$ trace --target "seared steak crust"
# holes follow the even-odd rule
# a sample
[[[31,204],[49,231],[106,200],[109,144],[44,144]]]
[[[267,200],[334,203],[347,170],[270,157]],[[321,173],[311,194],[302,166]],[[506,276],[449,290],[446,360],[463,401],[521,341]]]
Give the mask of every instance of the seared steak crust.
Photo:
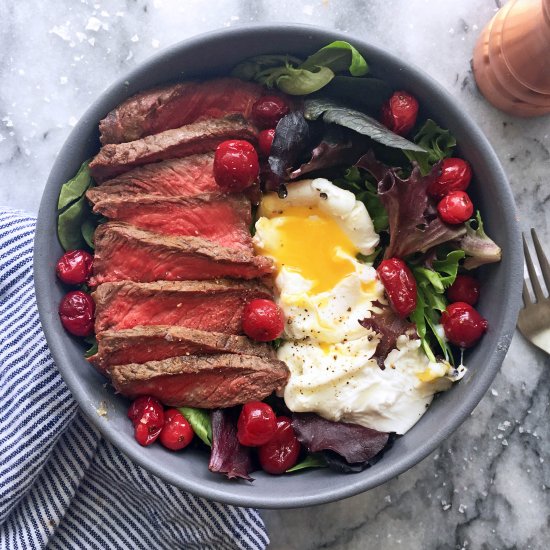
[[[157,398],[168,406],[184,406],[206,408],[223,408],[263,399],[286,384],[289,374],[286,364],[275,359],[268,359],[255,356],[228,354],[213,355],[185,356],[139,364],[117,365],[111,368],[112,383],[117,391],[131,398],[141,395],[149,395]]]
[[[210,240],[227,247],[247,250],[253,252],[252,240],[249,229],[251,221],[251,211],[250,202],[242,195],[234,195],[228,196],[217,193],[200,195],[193,197],[159,197],[152,195],[133,195],[110,197],[95,204],[93,211],[109,218],[128,223],[135,227],[165,235],[196,236]]]
[[[101,144],[106,144],[133,141],[152,134],[175,128],[206,118],[219,118],[231,113],[239,113],[246,117],[250,115],[253,103],[262,95],[262,86],[232,78],[222,78],[203,82],[185,82],[156,88],[139,93],[126,100],[107,115],[100,123]]]
[[[161,360],[166,358],[199,354],[231,353],[275,358],[274,348],[268,344],[254,342],[246,337],[216,332],[211,332],[176,326],[163,325],[161,326],[141,326],[117,331],[107,330],[97,334],[98,348],[98,353],[88,360],[101,371],[106,372],[112,365],[136,363],[142,363]]]
[[[241,320],[244,307],[251,300],[257,298],[271,298],[271,293],[264,285],[254,282],[221,280],[204,282],[198,281],[177,282],[161,281],[150,283],[137,283],[129,281],[101,284],[92,295],[96,305],[95,328],[96,334],[111,328],[118,330],[143,325],[174,325],[203,330],[234,334],[241,333]]]
[[[206,193],[219,192],[220,188],[215,181],[213,173],[213,166],[214,152],[192,155],[178,159],[171,159],[139,167],[129,171],[115,178],[103,182],[100,186],[89,189],[86,194],[88,199],[94,204],[111,197],[134,195],[147,195],[188,197]]]
[[[185,237],[163,236],[118,222],[109,222],[99,226],[94,235],[95,251],[93,273],[90,284],[94,286],[104,282],[128,280],[146,282],[161,280],[175,281],[182,280],[205,280],[225,277],[251,279],[273,273],[273,262],[264,256],[254,256],[249,252],[227,248],[198,237]]]
[[[98,181],[103,181],[118,175],[138,166],[168,159],[188,156],[193,154],[204,153],[214,150],[218,144],[227,139],[243,139],[256,142],[258,130],[240,115],[236,114],[219,119],[204,120],[125,143],[105,145],[89,164],[91,174]]]

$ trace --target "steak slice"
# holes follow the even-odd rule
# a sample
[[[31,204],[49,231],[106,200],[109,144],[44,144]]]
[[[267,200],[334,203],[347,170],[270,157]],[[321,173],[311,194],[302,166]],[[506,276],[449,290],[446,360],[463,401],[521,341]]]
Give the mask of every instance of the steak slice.
[[[220,280],[222,281],[194,281],[178,282],[160,281],[152,283],[136,283],[129,281],[102,284],[92,294],[96,305],[95,328],[96,334],[108,329],[118,330],[139,326],[162,325],[176,325],[201,330],[233,334],[242,333],[241,320],[244,307],[251,300],[257,298],[271,298],[271,293],[264,285],[254,282]]]
[[[149,395],[158,399],[168,406],[184,406],[204,408],[224,408],[256,400],[261,400],[285,385],[289,375],[286,364],[275,359],[268,359],[255,356],[227,354],[218,355],[186,356],[144,363],[112,366],[111,379],[116,390],[126,396],[133,398],[142,395]]]
[[[89,164],[90,172],[95,179],[100,182],[118,175],[138,166],[172,158],[184,157],[189,155],[213,151],[220,142],[229,139],[243,139],[255,142],[257,137],[258,130],[239,114],[233,114],[220,119],[212,119],[200,121],[191,124],[152,135],[134,141],[118,144],[108,144],[103,146],[99,152]]]
[[[170,129],[176,128],[206,118],[220,118],[228,114],[237,113],[249,118],[253,103],[262,95],[262,86],[232,78],[223,78],[204,82],[187,82],[155,88],[136,94],[125,101],[108,114],[100,123],[101,143],[106,144],[132,141]]]
[[[192,155],[179,159],[172,159],[139,167],[129,171],[117,177],[106,181],[98,187],[90,188],[86,193],[89,200],[94,204],[110,197],[135,195],[177,196],[185,197],[198,195],[204,193],[219,192],[220,188],[215,181],[213,173],[213,166],[214,152]]]
[[[253,255],[249,252],[227,248],[198,237],[184,237],[164,236],[142,230],[120,222],[111,222],[100,225],[96,230],[94,236],[95,251],[91,286],[110,281],[128,281],[148,282],[155,281],[210,280],[224,277],[250,279],[263,276],[273,271],[273,262],[266,257]]]
[[[215,332],[210,332],[182,327],[162,325],[164,326],[141,326],[117,331],[111,330],[104,331],[97,334],[98,348],[97,354],[89,358],[90,362],[103,372],[107,372],[111,366],[162,360],[167,358],[195,354],[233,353],[273,358],[275,354],[274,348],[268,344],[254,342],[246,337]]]
[[[251,221],[251,203],[241,194],[228,196],[219,194],[200,195],[195,197],[160,197],[147,195],[111,197],[95,204],[93,211],[109,218],[128,223],[136,227],[160,234],[201,237],[215,242],[226,247],[253,251],[252,240],[249,228]]]

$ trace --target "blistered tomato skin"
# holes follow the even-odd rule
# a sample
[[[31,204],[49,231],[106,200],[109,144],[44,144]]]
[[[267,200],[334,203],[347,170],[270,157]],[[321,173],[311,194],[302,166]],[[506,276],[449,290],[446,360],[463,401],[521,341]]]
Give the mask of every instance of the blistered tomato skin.
[[[406,317],[416,309],[417,293],[416,281],[412,273],[406,264],[401,259],[395,258],[390,258],[381,262],[377,269],[378,276],[384,287],[391,306],[398,315],[402,317]]]
[[[476,344],[488,328],[488,322],[470,305],[464,302],[456,302],[449,305],[442,314],[441,321],[447,339],[454,345],[464,348],[469,348]]]
[[[89,253],[83,250],[74,250],[65,253],[58,261],[56,265],[56,272],[58,277],[63,283],[71,285],[78,285],[86,282],[91,274],[93,258]]]
[[[249,187],[258,180],[259,172],[259,162],[257,153],[252,144],[244,140],[227,140],[219,144],[215,152],[213,171],[216,182],[223,190],[230,192],[239,192]]]
[[[237,436],[239,441],[242,445],[255,447],[265,444],[274,436],[276,428],[276,415],[270,406],[262,402],[257,401],[248,403],[242,407],[237,426]]]
[[[472,176],[472,172],[470,164],[465,160],[453,157],[444,159],[441,163],[440,168],[440,173],[429,186],[427,190],[429,195],[436,199],[440,199],[451,192],[458,191],[465,191],[469,186]]]
[[[283,99],[277,96],[263,96],[254,103],[252,107],[252,118],[255,123],[262,128],[274,128],[282,117],[289,113],[290,109]]]
[[[480,294],[480,285],[478,280],[472,276],[459,274],[452,285],[447,290],[446,294],[450,302],[464,302],[472,306],[478,302]]]
[[[66,294],[61,301],[59,307],[59,314],[62,325],[68,332],[76,336],[85,337],[93,334],[94,322],[95,303],[90,295],[81,291],[73,291]]]
[[[271,300],[261,299],[256,299],[249,302],[244,308],[242,322],[242,327],[245,334],[252,339],[263,342],[271,341],[281,336],[284,329],[284,316],[280,307]]]
[[[396,91],[382,106],[380,119],[383,125],[397,134],[402,135],[407,135],[414,126],[416,122],[419,106],[418,102],[414,96],[404,91]]]
[[[282,416],[277,418],[276,428],[275,433],[270,441],[258,448],[258,456],[260,464],[263,470],[271,474],[282,474],[296,464],[300,451],[300,444],[293,429],[289,418]]]
[[[177,451],[182,449],[189,445],[193,438],[194,434],[193,430],[188,422],[179,410],[173,408],[171,409],[167,409],[164,413],[164,424],[160,433],[159,438],[160,443],[165,447],[171,450]]]
[[[269,130],[264,130],[260,132],[258,139],[258,147],[260,154],[263,158],[269,157],[271,148],[275,134],[275,129],[267,129]]]
[[[468,195],[462,191],[454,191],[444,196],[438,204],[437,208],[440,218],[445,222],[452,225],[456,225],[464,222],[471,218],[474,209],[473,204]]]
[[[147,396],[140,396],[133,402],[128,411],[128,416],[133,423],[135,438],[140,445],[147,446],[153,443],[159,436],[164,426],[164,410],[159,401],[154,398]]]

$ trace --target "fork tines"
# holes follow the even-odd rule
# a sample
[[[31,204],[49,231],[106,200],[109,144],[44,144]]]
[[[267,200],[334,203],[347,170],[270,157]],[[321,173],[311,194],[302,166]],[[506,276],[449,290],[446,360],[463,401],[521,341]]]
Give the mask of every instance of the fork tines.
[[[535,265],[531,257],[525,236],[523,233],[523,245],[525,261],[528,273],[528,279],[533,289],[535,297],[535,302],[544,300],[546,297],[540,283],[536,270]],[[538,261],[542,275],[547,291],[550,291],[550,265],[548,260],[542,249],[539,239],[534,228],[531,228],[531,234]],[[525,306],[529,304],[533,303],[530,296],[525,279],[523,285],[523,298]]]

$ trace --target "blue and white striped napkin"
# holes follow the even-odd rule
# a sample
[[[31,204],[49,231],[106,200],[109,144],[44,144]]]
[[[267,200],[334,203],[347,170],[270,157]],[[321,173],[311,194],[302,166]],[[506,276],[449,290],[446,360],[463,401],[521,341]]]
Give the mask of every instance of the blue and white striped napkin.
[[[35,218],[12,210],[0,209],[0,549],[25,550],[44,548],[104,549],[264,549],[269,542],[264,525],[257,511],[218,504],[193,496],[163,482],[133,463],[100,436],[79,411],[50,354],[40,325],[33,286],[32,259]]]

